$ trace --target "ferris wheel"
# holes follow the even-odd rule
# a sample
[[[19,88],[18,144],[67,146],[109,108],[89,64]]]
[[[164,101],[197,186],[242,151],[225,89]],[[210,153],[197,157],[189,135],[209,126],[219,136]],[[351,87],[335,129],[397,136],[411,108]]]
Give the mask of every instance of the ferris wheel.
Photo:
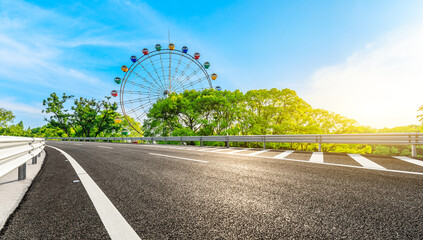
[[[124,73],[123,79],[117,77],[113,80],[120,85],[120,91],[114,90],[110,93],[114,98],[119,95],[121,110],[130,125],[129,116],[136,121],[140,122],[146,118],[149,111],[153,105],[161,98],[165,98],[172,93],[181,93],[187,90],[195,90],[199,91],[209,88],[213,88],[212,81],[217,79],[217,73],[209,75],[207,71],[211,66],[209,62],[200,63],[200,55],[197,51],[194,55],[188,54],[188,47],[184,46],[179,50],[175,49],[175,45],[171,42],[166,50],[162,48],[160,44],[155,45],[155,50],[150,52],[147,48],[142,49],[142,57],[131,56],[130,59],[133,63],[128,67],[124,65],[120,68]],[[220,91],[222,87],[216,86],[215,89]],[[134,130],[138,130],[131,125]]]

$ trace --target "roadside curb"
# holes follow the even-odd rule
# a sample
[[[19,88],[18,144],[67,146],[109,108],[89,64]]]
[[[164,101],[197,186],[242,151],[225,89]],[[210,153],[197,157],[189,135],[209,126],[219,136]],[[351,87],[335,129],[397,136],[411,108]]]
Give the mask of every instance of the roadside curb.
[[[44,163],[47,156],[47,151],[43,150],[40,157],[38,159],[38,164],[31,164],[32,160],[27,160],[27,175],[26,179],[22,180],[17,180],[17,170],[13,171],[6,175],[0,178],[0,203],[1,201],[0,210],[0,235],[1,237],[9,224],[15,213],[19,208],[22,202],[26,200],[27,193],[29,192],[32,186],[34,181],[36,181],[40,174],[39,173],[43,171],[45,165]]]

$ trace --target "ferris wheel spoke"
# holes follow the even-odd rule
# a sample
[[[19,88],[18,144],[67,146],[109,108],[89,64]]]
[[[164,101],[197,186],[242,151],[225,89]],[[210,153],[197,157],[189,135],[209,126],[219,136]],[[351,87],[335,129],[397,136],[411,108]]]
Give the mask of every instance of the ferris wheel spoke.
[[[184,76],[185,73],[189,68],[192,63],[192,61],[190,61],[188,65],[187,63],[187,66],[186,66],[181,74],[181,76],[180,74],[176,80],[177,83],[181,77]]]
[[[151,102],[145,103],[147,104],[140,105],[126,112],[129,114],[135,113],[136,112],[142,109],[143,110],[146,112],[150,109],[146,109],[144,108],[153,104],[152,100]]]
[[[140,64],[142,68],[143,68],[146,73],[147,71],[147,73],[153,81],[157,84],[158,84],[156,80],[152,77],[149,71],[141,64]]]
[[[158,90],[156,88],[152,88],[145,85],[140,84],[132,81],[128,81],[128,83],[134,86],[141,87],[139,88],[145,89],[151,91],[153,91]]]
[[[184,79],[180,81],[179,85],[183,85],[184,83],[189,81],[193,76],[197,74],[200,69],[198,69],[196,70],[189,75]],[[208,77],[203,77],[206,78]]]
[[[163,63],[162,59],[161,54],[159,54],[160,58],[162,72],[163,78],[165,89],[167,89],[168,88],[166,82],[164,71]]]
[[[178,73],[179,67],[181,63],[183,55],[180,55],[180,57],[178,63],[178,64],[175,69],[175,75]]]
[[[143,112],[141,115],[136,117],[136,120],[141,121],[142,121],[145,116],[147,116],[147,113]]]
[[[144,93],[145,92],[139,91],[134,91],[130,90],[124,93],[127,94],[140,95]]]
[[[146,109],[143,107],[146,107],[150,105],[152,105],[152,103],[150,103],[146,104],[140,105],[126,112],[127,114],[131,114],[135,113],[140,110],[144,110],[142,111],[146,112],[150,109]]]
[[[136,103],[146,101],[155,101],[159,98],[158,95],[152,95],[152,97],[148,96],[149,97],[143,97],[131,99],[129,99],[122,101],[122,103],[127,104],[132,103]],[[153,97],[156,96],[158,97]]]
[[[160,83],[161,83],[161,85],[165,90],[165,87],[162,82],[162,81],[157,72],[156,68],[151,59],[150,57],[149,59],[150,61],[152,66],[153,66],[155,72],[158,78]]]
[[[146,94],[146,93],[150,94],[149,97],[145,97],[144,99],[149,99],[150,97],[154,97],[154,99],[158,99],[161,95],[162,94],[156,93],[154,94],[153,92],[149,92],[135,91],[129,91],[124,93],[127,93],[125,94],[134,95],[139,95]],[[128,101],[130,100],[125,100]]]
[[[174,90],[176,91],[180,89],[184,89],[185,88],[194,86],[194,85],[203,81],[207,79],[207,77],[202,77],[204,78],[200,78],[194,81],[189,82],[185,83],[187,84],[179,85],[177,89]],[[204,88],[202,89],[207,89],[205,88]]]
[[[146,83],[152,85],[150,86],[155,86],[159,88],[161,87],[156,84],[153,84],[153,83],[149,81],[145,78],[140,75],[136,72],[133,73],[139,78],[145,81]]]

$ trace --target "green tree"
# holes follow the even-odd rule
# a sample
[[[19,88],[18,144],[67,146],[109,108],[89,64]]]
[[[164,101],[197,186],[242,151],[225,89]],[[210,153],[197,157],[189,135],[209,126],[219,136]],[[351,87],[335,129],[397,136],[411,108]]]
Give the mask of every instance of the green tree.
[[[37,137],[68,137],[68,136],[63,130],[58,127],[54,127],[50,125],[49,123],[45,125],[44,126],[31,129],[32,135],[32,136]]]
[[[97,137],[102,131],[118,130],[118,126],[114,124],[114,120],[119,114],[114,110],[117,108],[116,103],[109,103],[110,97],[104,97],[107,99],[105,100],[98,101],[94,99],[88,99],[80,97],[80,98],[74,100],[74,106],[70,107],[73,112],[71,119],[72,124],[74,127],[75,132],[75,136],[88,136]]]
[[[409,125],[407,126],[401,126],[390,128],[383,128],[378,130],[379,133],[405,133],[420,132],[421,130],[421,126],[415,125]]]
[[[80,137],[89,137],[106,136],[120,131],[125,127],[129,127],[129,122],[125,119],[122,124],[116,124],[113,120],[117,117],[122,117],[117,111],[117,103],[110,103],[110,97],[107,97],[103,100],[81,98],[74,99],[74,96],[64,94],[60,99],[56,93],[52,93],[49,98],[43,101],[43,105],[47,108],[42,111],[51,114],[49,119],[45,119],[48,123],[47,127],[55,129],[54,131],[58,134],[63,134],[57,129],[59,129],[64,133],[65,137],[71,136]],[[129,120],[132,126],[140,128],[138,123],[131,119]],[[71,105],[70,109],[66,108],[66,104]],[[73,98],[73,104],[67,101]],[[52,134],[50,133],[44,132],[44,134]]]
[[[4,127],[8,126],[8,125],[15,117],[12,112],[12,111],[7,110],[3,108],[0,108],[0,127]]]
[[[155,103],[148,113],[148,119],[144,120],[143,129],[146,136],[151,136],[162,135],[166,136],[173,135],[211,135],[228,133],[233,130],[239,113],[238,102],[242,99],[243,95],[240,91],[219,91],[212,89],[206,89],[202,91],[187,90],[180,94],[174,93],[170,94],[167,98],[161,99]]]
[[[49,123],[51,127],[55,128],[56,127],[62,129],[66,133],[67,137],[71,137],[70,131],[72,128],[75,132],[75,126],[73,126],[71,117],[72,117],[68,110],[64,106],[66,102],[74,97],[73,95],[66,95],[64,92],[61,99],[56,93],[52,93],[47,99],[43,100],[43,106],[46,106],[46,109],[41,111],[44,113],[51,114],[48,120],[46,117],[45,120]]]
[[[18,124],[12,125],[2,128],[0,128],[0,135],[11,136],[21,136],[28,137],[32,136],[32,133],[30,129],[24,129],[24,125],[22,121],[21,120]]]

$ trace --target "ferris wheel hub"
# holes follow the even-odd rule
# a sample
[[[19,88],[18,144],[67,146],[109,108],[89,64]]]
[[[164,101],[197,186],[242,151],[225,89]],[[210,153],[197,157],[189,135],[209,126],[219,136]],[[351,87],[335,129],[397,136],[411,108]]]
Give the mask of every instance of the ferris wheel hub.
[[[164,90],[163,95],[165,97],[167,97],[170,93],[170,91],[168,90]]]

